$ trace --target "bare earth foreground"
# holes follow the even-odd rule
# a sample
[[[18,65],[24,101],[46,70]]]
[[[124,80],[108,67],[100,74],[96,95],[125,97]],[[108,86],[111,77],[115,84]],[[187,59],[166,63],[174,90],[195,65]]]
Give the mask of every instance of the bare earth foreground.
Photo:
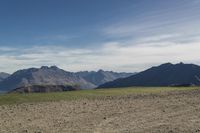
[[[49,102],[24,103],[20,104],[4,105],[0,105],[0,133],[21,133],[26,132],[41,133],[39,132],[50,133],[85,132],[97,133],[106,132],[104,133],[120,132],[124,133],[129,132],[151,132],[155,133],[164,132],[170,133],[177,132],[186,132],[184,133],[200,132],[200,89],[193,89],[189,90],[179,90],[155,93],[143,94],[132,94],[120,96],[107,96],[103,98],[74,100]]]

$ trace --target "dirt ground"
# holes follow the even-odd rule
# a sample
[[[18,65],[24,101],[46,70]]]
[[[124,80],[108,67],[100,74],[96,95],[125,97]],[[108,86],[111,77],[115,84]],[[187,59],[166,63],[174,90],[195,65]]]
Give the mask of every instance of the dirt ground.
[[[6,105],[0,106],[0,133],[64,133],[72,132],[77,133],[83,132],[88,133],[146,133],[152,133],[174,133],[178,132],[193,133],[200,132],[200,90],[191,90],[189,91],[178,91],[166,92],[158,94],[134,95],[113,97],[109,97],[93,100],[86,100],[64,101],[56,102],[32,103],[28,103],[16,105]]]

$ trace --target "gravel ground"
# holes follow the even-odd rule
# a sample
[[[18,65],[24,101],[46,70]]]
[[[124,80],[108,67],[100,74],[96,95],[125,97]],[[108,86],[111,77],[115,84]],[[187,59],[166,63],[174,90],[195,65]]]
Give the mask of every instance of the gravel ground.
[[[71,132],[78,133],[82,132],[89,133],[135,133],[143,133],[147,132],[158,133],[174,133],[178,132],[193,133],[200,132],[200,90],[190,90],[186,91],[175,91],[156,94],[135,95],[119,96],[100,98],[93,100],[86,100],[88,99],[69,101],[51,102],[29,103],[14,105],[4,105],[0,106],[0,133],[65,133]]]

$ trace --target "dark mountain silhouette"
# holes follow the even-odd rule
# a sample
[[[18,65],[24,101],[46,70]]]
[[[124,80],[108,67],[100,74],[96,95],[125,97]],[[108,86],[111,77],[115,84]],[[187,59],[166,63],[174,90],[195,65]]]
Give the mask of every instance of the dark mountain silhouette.
[[[200,85],[200,66],[192,64],[184,64],[182,63],[176,64],[167,63],[156,67],[153,67],[149,69],[132,76],[128,77],[129,78],[118,79],[114,81],[110,82],[104,84],[99,86],[98,88],[107,88],[122,87],[141,86],[169,86],[196,85]]]
[[[20,87],[10,91],[10,93],[40,93],[53,92],[57,92],[70,91],[79,90],[79,88],[75,86],[71,86],[59,85],[31,85],[33,86]]]
[[[64,71],[64,70],[57,68],[59,67],[54,66],[50,67],[44,66],[40,68],[32,68],[28,69],[20,70],[14,73],[0,83],[0,91],[8,91],[21,87],[23,87],[35,85],[65,85],[76,86],[80,86],[81,89],[90,89],[95,87],[96,86],[88,82],[79,76],[73,73]]]
[[[135,73],[119,73],[111,71],[107,71],[99,70],[100,71],[95,72],[97,71],[93,71],[89,72],[90,71],[77,72],[76,74],[83,78],[87,81],[97,86],[98,86],[107,82],[109,82],[115,80],[119,78],[124,78],[132,75]]]
[[[0,82],[10,76],[10,74],[2,72],[0,72]]]

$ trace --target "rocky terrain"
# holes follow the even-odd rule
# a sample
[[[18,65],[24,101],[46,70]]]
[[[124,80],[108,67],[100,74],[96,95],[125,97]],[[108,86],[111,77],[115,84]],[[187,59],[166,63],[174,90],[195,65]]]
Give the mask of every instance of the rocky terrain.
[[[180,133],[180,132],[187,133],[195,133],[200,132],[200,89],[195,90],[163,92],[154,94],[136,94],[116,96],[107,96],[103,98],[75,100],[69,101],[51,102],[29,103],[10,105],[0,105],[0,132],[3,133],[55,133],[64,133],[78,132],[87,133],[127,133],[131,132],[140,133]]]

